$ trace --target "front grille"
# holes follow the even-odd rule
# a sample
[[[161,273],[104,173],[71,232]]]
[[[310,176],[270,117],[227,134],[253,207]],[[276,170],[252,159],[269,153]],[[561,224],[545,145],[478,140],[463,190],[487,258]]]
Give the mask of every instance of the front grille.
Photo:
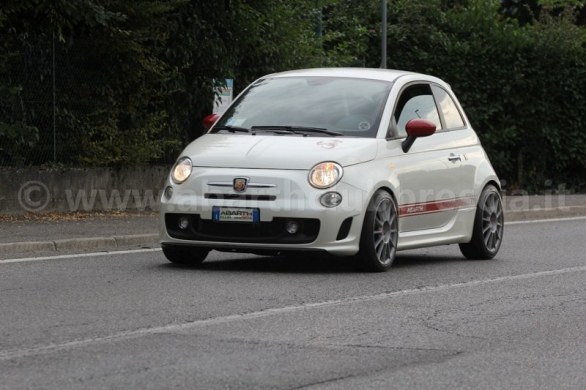
[[[276,200],[276,196],[272,195],[261,195],[239,194],[231,194],[211,193],[207,193],[203,195],[207,199],[220,199],[235,200],[258,201],[272,201]]]
[[[170,236],[177,239],[207,241],[224,242],[280,244],[301,244],[313,242],[319,234],[320,223],[319,219],[297,218],[275,218],[269,222],[250,223],[238,222],[215,222],[211,220],[201,219],[198,214],[165,214],[165,221],[166,227]],[[285,228],[288,221],[293,221],[299,223],[299,230],[294,234],[288,233]],[[179,224],[181,217],[188,217],[189,224],[186,229],[180,229]]]

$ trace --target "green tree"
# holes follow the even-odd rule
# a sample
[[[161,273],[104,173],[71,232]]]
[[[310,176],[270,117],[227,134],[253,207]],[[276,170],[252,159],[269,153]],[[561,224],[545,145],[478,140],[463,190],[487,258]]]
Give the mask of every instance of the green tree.
[[[586,1],[582,0],[500,0],[499,13],[507,17],[516,19],[523,25],[536,22],[542,16],[548,15],[558,16],[568,11],[574,15],[578,25],[586,25]]]
[[[572,23],[572,15],[544,18],[532,24],[523,26],[496,18],[498,4],[482,1],[470,1],[465,7],[441,8],[441,2],[421,0],[408,1],[395,1],[390,13],[388,66],[434,74],[448,81],[460,99],[469,117],[488,151],[499,174],[510,183],[538,188],[547,179],[579,186],[584,177],[586,162],[576,145],[584,145],[584,115],[576,107],[586,104],[584,66],[586,44],[584,30]]]
[[[236,93],[263,74],[289,69],[322,66],[357,66],[380,67],[380,0],[166,0],[3,0],[0,9],[0,164],[41,164],[52,160],[53,136],[57,141],[58,163],[113,166],[171,161],[185,144],[202,134],[201,119],[211,112],[215,86],[226,78],[234,78]],[[540,184],[547,178],[579,184],[585,180],[584,134],[586,95],[586,33],[580,18],[586,6],[579,0],[515,1],[446,0],[389,0],[388,67],[433,74],[447,80],[458,95],[501,176],[510,182]],[[53,78],[56,86],[56,99],[53,107]]]

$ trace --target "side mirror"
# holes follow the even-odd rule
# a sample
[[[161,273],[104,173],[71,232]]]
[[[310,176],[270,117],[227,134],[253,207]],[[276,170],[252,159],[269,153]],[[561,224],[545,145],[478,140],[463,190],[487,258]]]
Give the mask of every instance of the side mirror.
[[[205,131],[208,131],[219,118],[220,117],[217,113],[213,113],[208,115],[203,118],[202,122],[203,128],[204,126]]]
[[[407,138],[402,142],[401,146],[404,153],[407,153],[412,146],[416,139],[420,137],[426,137],[431,135],[435,133],[436,129],[436,124],[426,119],[412,119],[407,122],[406,126]]]

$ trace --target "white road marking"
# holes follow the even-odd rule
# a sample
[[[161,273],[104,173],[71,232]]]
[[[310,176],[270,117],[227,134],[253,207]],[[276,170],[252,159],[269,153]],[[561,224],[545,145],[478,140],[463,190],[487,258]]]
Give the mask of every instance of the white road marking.
[[[537,223],[558,222],[575,221],[586,220],[586,217],[570,217],[566,218],[544,219],[535,220],[519,221],[506,222],[505,220],[505,225],[511,225],[532,224]]]
[[[187,322],[120,332],[105,336],[71,341],[62,343],[46,345],[22,349],[0,351],[0,360],[9,360],[56,352],[92,345],[133,339],[155,334],[187,331],[195,328],[281,315],[304,310],[337,306],[381,300],[410,295],[442,291],[459,288],[467,288],[518,280],[523,280],[586,271],[586,266],[575,267],[515,275],[504,276],[488,279],[432,286],[427,286],[373,295],[359,296],[333,300],[282,307],[271,308],[243,314],[235,314],[204,319]]]
[[[5,263],[33,262],[40,261],[51,260],[68,259],[88,257],[105,256],[113,255],[130,254],[161,251],[161,248],[144,248],[146,249],[126,250],[118,251],[100,252],[84,253],[61,255],[38,257],[17,258],[4,260],[0,259],[0,264]]]

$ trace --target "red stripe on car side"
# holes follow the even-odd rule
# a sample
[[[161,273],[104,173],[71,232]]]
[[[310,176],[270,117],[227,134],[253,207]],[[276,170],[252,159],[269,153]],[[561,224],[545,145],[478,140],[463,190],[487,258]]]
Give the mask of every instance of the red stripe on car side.
[[[456,198],[436,201],[408,204],[400,206],[399,211],[400,216],[413,216],[438,212],[456,209],[472,207],[474,204],[475,199],[472,197],[465,197],[461,198]]]

